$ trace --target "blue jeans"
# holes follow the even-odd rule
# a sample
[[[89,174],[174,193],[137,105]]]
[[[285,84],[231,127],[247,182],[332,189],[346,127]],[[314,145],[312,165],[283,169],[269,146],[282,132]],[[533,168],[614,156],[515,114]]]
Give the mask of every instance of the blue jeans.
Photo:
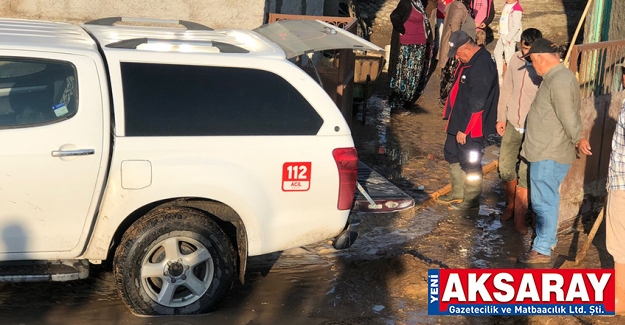
[[[569,164],[561,164],[552,160],[544,160],[536,162],[531,162],[529,174],[530,182],[530,195],[532,207],[536,215],[536,236],[533,242],[532,249],[541,254],[551,256],[551,248],[557,244],[557,234],[559,213],[560,197],[559,188],[567,173],[571,165]]]

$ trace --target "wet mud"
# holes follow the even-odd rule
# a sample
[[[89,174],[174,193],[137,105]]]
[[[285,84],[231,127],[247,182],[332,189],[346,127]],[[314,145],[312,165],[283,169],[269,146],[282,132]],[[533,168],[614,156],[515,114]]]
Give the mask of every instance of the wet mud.
[[[221,324],[312,324],[340,325],[363,324],[618,324],[623,321],[616,317],[561,317],[555,318],[525,317],[428,317],[427,312],[427,269],[432,268],[519,268],[515,258],[526,250],[532,237],[515,234],[511,222],[500,222],[501,194],[496,173],[485,174],[484,193],[480,209],[471,213],[451,213],[443,206],[427,201],[420,207],[394,214],[362,214],[361,236],[349,250],[335,251],[328,241],[267,255],[251,258],[244,285],[236,285],[218,311],[207,315],[176,317],[139,317],[132,315],[117,296],[110,266],[95,266],[89,279],[74,282],[50,283],[0,284],[0,324],[165,324],[170,325]],[[555,267],[560,259],[565,260],[574,254],[569,251],[585,240],[585,225],[581,222],[577,230],[561,234],[553,263],[542,267]],[[602,239],[598,238],[592,246],[582,267],[603,267],[609,262],[601,251]]]

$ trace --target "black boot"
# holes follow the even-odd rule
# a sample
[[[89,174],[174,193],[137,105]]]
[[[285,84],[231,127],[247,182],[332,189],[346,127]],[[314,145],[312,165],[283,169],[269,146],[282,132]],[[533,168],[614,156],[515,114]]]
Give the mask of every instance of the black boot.
[[[464,183],[464,192],[463,201],[460,203],[454,203],[450,204],[449,209],[454,210],[467,210],[477,208],[479,208],[480,204],[480,197],[482,189],[482,173],[480,172],[479,174],[475,173],[468,174],[466,179]]]
[[[451,185],[452,189],[450,193],[446,195],[440,196],[437,198],[437,202],[447,204],[454,202],[461,202],[463,198],[464,188],[464,184],[466,176],[465,172],[461,168],[459,163],[453,163],[449,165]]]

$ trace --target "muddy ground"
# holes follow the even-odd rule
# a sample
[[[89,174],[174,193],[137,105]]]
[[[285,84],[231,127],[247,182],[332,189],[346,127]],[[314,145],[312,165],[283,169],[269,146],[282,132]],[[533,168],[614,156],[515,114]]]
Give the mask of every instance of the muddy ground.
[[[89,279],[67,283],[40,283],[0,284],[0,324],[62,324],[197,325],[204,324],[227,325],[295,324],[300,325],[391,325],[436,324],[621,324],[624,320],[617,317],[433,317],[427,316],[427,269],[435,268],[518,268],[515,258],[527,249],[531,236],[521,236],[514,233],[510,222],[502,224],[499,220],[501,195],[496,172],[485,175],[484,195],[479,213],[469,215],[449,213],[444,207],[427,202],[421,206],[398,214],[377,214],[362,215],[361,235],[352,248],[342,251],[335,251],[329,243],[322,243],[250,259],[245,285],[237,285],[217,311],[210,314],[191,317],[136,317],[129,312],[117,295],[110,266],[95,267]],[[556,267],[574,256],[577,244],[585,240],[588,224],[581,222],[575,231],[560,235],[553,263],[542,267]],[[605,252],[604,238],[597,238],[590,250],[582,267],[611,267],[611,261]]]
[[[511,223],[501,223],[502,195],[496,171],[486,174],[481,208],[475,215],[451,214],[443,207],[428,201],[428,194],[448,184],[447,165],[443,158],[444,123],[437,101],[438,75],[434,75],[424,95],[409,115],[390,115],[385,101],[387,76],[382,74],[375,96],[369,100],[367,124],[354,121],[353,132],[361,159],[413,196],[418,203],[417,207],[400,213],[361,215],[361,236],[352,248],[342,251],[335,251],[329,243],[322,243],[250,259],[245,285],[237,285],[218,311],[211,314],[192,317],[137,317],[131,314],[117,296],[110,267],[105,265],[94,268],[90,279],[65,283],[0,284],[0,324],[157,324],[166,325],[211,324],[259,325],[272,324],[330,325],[451,324],[622,324],[625,320],[613,317],[428,317],[426,304],[427,270],[431,268],[519,268],[515,259],[529,247],[532,235],[520,236],[513,231]],[[576,15],[582,3],[565,0],[571,9],[563,10],[562,0],[522,0],[526,10],[525,27],[541,26],[563,42],[568,17]],[[552,263],[540,267],[559,267],[564,261],[574,259],[577,248],[586,238],[591,222],[587,219],[580,219],[575,228],[561,234]],[[614,264],[605,250],[605,241],[600,230],[581,268],[609,268]],[[497,159],[497,139],[493,139],[485,157],[485,162]],[[385,46],[384,28],[375,26],[374,41]],[[495,0],[499,7],[503,0]]]

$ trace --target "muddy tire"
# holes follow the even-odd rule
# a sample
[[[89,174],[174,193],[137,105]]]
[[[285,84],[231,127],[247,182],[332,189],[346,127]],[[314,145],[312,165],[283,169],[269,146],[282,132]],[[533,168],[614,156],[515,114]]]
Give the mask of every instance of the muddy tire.
[[[115,253],[113,264],[116,286],[123,301],[132,312],[139,315],[182,315],[206,313],[215,309],[233,285],[236,263],[235,252],[228,238],[218,225],[201,212],[188,208],[173,207],[160,209],[150,212],[132,225],[125,233]]]

